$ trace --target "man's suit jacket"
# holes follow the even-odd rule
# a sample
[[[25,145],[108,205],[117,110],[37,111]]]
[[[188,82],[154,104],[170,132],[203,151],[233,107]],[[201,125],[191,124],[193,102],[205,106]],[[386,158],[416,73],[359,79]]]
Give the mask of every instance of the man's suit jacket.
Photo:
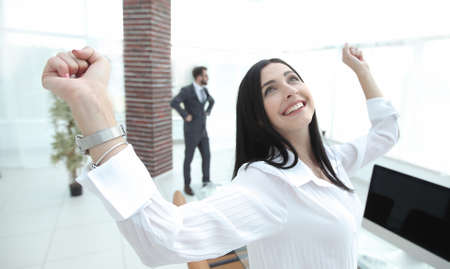
[[[209,93],[205,88],[205,92],[207,97],[205,102],[201,103],[198,98],[195,91],[193,84],[191,84],[184,87],[180,90],[179,94],[172,99],[170,103],[171,107],[175,109],[180,115],[184,121],[184,134],[186,142],[195,141],[199,141],[202,137],[207,136],[206,127],[206,118],[210,113],[214,105],[214,100]],[[192,122],[186,122],[185,118],[188,114],[192,115]],[[208,102],[208,106],[206,110],[205,109],[206,102]],[[183,102],[184,108],[179,105]]]

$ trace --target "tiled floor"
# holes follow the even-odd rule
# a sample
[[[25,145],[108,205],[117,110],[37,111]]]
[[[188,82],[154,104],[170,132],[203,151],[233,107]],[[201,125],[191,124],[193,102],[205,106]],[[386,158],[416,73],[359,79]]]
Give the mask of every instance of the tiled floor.
[[[68,192],[67,180],[68,176],[62,165],[54,167],[34,169],[2,169],[0,181],[0,269],[54,269],[89,268],[129,269],[148,268],[142,264],[127,242],[122,238],[115,224],[99,200],[90,193],[84,193],[81,197],[71,198]],[[184,152],[184,144],[175,144],[173,153],[174,165],[173,170],[155,179],[159,189],[166,199],[171,200],[174,190],[181,190],[183,186],[182,167]],[[212,148],[211,173],[211,179],[217,182],[229,180],[231,176],[233,165],[232,161],[234,152],[230,149],[216,149]],[[201,186],[201,161],[200,154],[196,151],[192,165],[192,183],[194,190]],[[161,269],[175,269],[188,268],[185,264],[157,267]],[[190,201],[196,198],[186,197]]]

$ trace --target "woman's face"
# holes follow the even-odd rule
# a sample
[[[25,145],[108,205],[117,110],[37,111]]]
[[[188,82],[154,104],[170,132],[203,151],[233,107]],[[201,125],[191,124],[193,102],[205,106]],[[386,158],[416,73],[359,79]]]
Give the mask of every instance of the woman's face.
[[[261,84],[263,100],[266,113],[273,127],[282,135],[286,135],[292,132],[296,132],[302,129],[307,128],[312,119],[315,109],[314,102],[309,90],[305,84],[301,80],[289,67],[281,63],[271,63],[261,70]]]

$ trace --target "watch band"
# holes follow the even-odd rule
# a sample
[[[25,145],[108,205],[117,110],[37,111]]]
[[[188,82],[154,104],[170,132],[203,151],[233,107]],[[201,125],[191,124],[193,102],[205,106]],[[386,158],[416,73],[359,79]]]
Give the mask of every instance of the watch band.
[[[126,136],[126,132],[123,125],[118,125],[111,128],[101,130],[91,135],[84,137],[80,135],[76,135],[75,138],[76,145],[78,146],[79,150],[85,154],[89,154],[89,149],[115,138],[120,137]]]

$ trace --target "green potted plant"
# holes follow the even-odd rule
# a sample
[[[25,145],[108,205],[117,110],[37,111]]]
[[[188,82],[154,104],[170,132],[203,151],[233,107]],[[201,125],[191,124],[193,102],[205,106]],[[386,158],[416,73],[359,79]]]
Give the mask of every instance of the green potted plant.
[[[77,176],[77,171],[85,162],[86,158],[77,148],[74,137],[81,133],[76,125],[71,113],[69,106],[64,101],[52,94],[54,102],[50,110],[52,121],[55,131],[52,144],[53,152],[51,156],[51,161],[55,164],[61,161],[65,163],[66,168],[69,173],[69,184],[71,196],[78,196],[82,194],[82,186],[74,180]]]

